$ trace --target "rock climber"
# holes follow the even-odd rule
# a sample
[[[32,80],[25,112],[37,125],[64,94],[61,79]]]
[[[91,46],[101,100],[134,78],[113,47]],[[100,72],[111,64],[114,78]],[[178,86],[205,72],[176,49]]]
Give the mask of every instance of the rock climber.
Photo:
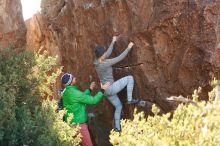
[[[117,95],[123,88],[127,87],[127,103],[130,104],[135,104],[139,102],[139,100],[138,99],[134,99],[132,95],[134,84],[134,79],[132,75],[129,75],[122,78],[116,81],[114,79],[113,74],[113,70],[112,66],[125,58],[133,47],[134,43],[132,42],[129,43],[127,48],[118,56],[114,58],[110,59],[109,58],[113,50],[115,42],[116,42],[118,38],[117,36],[113,36],[112,42],[111,43],[107,50],[106,49],[105,47],[100,45],[96,46],[94,50],[96,58],[94,62],[94,65],[97,73],[99,77],[101,83],[104,84],[108,82],[110,82],[110,87],[105,91],[105,95],[107,98],[115,108],[114,119],[114,129],[117,133],[121,131],[121,127],[120,123],[122,107],[121,101]]]

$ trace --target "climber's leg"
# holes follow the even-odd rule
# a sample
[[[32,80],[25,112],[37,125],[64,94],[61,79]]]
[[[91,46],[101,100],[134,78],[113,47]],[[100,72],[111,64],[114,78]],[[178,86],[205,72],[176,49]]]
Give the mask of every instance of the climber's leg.
[[[134,85],[134,80],[133,76],[129,75],[129,76],[124,77],[120,79],[115,82],[107,89],[106,94],[108,96],[112,95],[116,95],[119,92],[124,88],[125,88],[126,85],[127,87],[127,98],[128,102],[132,103],[132,102],[136,101],[132,98],[133,89]]]
[[[108,96],[107,99],[113,104],[115,108],[114,118],[115,124],[114,122],[115,126],[115,130],[116,128],[119,132],[121,130],[120,121],[121,117],[122,105],[120,100],[117,95],[112,95],[114,96]]]

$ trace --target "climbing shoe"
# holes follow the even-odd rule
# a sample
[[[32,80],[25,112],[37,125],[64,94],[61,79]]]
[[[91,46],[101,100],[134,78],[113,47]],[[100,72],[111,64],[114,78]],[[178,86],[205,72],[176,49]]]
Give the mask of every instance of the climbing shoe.
[[[127,102],[127,104],[135,104],[139,102],[139,99],[132,99],[132,100]]]
[[[147,105],[147,101],[141,100],[137,103],[138,106],[145,107]]]
[[[115,132],[119,132],[120,134],[121,130],[122,129],[117,129],[115,126],[114,130]]]

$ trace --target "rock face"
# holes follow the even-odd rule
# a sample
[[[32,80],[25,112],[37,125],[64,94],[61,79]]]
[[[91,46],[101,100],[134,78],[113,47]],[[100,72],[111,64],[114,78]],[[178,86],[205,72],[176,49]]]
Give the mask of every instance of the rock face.
[[[133,75],[135,79],[135,85],[134,96],[154,102],[160,106],[163,111],[169,110],[173,107],[162,99],[171,95],[181,95],[186,96],[191,95],[194,89],[200,86],[203,87],[202,98],[207,98],[207,93],[210,89],[209,82],[212,77],[220,77],[219,71],[220,67],[219,56],[220,58],[220,1],[216,0],[162,0],[164,1],[157,0],[100,0],[42,0],[42,12],[33,18],[28,24],[28,38],[35,38],[28,41],[29,48],[42,47],[49,51],[50,53],[59,55],[60,63],[64,66],[64,70],[73,73],[77,76],[79,83],[82,88],[88,87],[89,75],[94,81],[98,81],[97,75],[94,70],[93,61],[94,60],[93,49],[96,44],[109,45],[113,35],[119,35],[120,37],[115,47],[112,57],[119,55],[126,47],[129,41],[133,41],[135,46],[130,54],[123,61],[116,65],[114,71],[116,79],[129,74]],[[101,120],[105,119],[106,125],[111,125],[112,113],[109,114],[109,109],[113,112],[112,106],[105,100],[92,111],[98,109],[102,112],[97,111]],[[130,109],[124,106],[124,117],[129,114]],[[120,94],[123,101],[125,100],[124,93]],[[101,125],[99,120],[96,120],[96,125]],[[99,132],[100,136],[104,134]]]
[[[22,8],[20,0],[1,0],[0,3],[0,43],[0,47],[3,48],[7,47],[11,45],[17,47],[22,47],[26,43],[25,39],[26,33],[26,29],[22,14]]]

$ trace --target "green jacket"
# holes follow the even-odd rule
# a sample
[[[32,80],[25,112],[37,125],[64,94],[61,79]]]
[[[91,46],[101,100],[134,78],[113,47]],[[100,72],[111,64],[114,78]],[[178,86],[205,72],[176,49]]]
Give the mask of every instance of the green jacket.
[[[93,97],[94,96],[90,96],[90,91],[91,90],[87,89],[83,92],[79,91],[77,86],[73,86],[69,85],[68,87],[67,85],[62,94],[62,96],[64,108],[66,108],[67,112],[65,115],[65,119],[67,119],[69,113],[71,113],[73,114],[73,118],[70,123],[83,123],[87,122],[88,118],[87,117],[86,104],[96,104],[102,99],[103,95],[104,94],[100,91]]]

